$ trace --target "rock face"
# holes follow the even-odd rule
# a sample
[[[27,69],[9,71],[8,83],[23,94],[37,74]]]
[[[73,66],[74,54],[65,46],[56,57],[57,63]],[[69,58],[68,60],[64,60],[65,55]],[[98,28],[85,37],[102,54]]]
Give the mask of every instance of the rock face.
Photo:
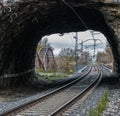
[[[119,74],[120,70],[120,65],[119,67],[120,63],[119,57],[120,53],[120,2],[119,4],[111,3],[110,4],[106,4],[102,7],[100,9],[104,16],[107,24],[109,27],[110,28],[112,29],[112,33],[114,34],[114,41],[116,41],[116,44],[115,45],[118,51],[118,55],[115,54],[114,57],[115,62],[114,63],[114,71],[118,72]],[[110,42],[111,44],[110,44],[112,48],[112,50],[114,46],[111,45],[113,44],[112,40],[109,40],[112,42]],[[113,50],[113,55],[114,53],[117,51]]]
[[[42,36],[56,33],[60,33],[76,31],[82,31],[90,29],[102,32],[106,37],[111,45],[114,57],[115,65],[114,71],[119,74],[120,70],[120,63],[119,59],[120,55],[119,46],[119,25],[120,27],[119,20],[120,18],[118,9],[120,8],[118,4],[110,4],[99,2],[95,2],[91,0],[69,0],[64,1],[54,0],[40,0],[26,0],[15,3],[11,8],[11,12],[6,12],[0,15],[0,77],[1,81],[0,82],[0,86],[6,88],[18,86],[25,85],[33,80],[34,75],[35,55],[36,47],[38,42]]]

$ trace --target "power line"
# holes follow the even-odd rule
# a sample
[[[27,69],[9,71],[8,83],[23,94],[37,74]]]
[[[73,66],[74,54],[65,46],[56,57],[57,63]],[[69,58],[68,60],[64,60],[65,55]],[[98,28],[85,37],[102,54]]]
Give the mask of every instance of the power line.
[[[74,13],[82,23],[87,30],[89,29],[87,25],[81,17],[74,9],[69,3],[64,0],[61,0],[64,4],[68,6]]]
[[[82,23],[86,29],[86,30],[90,30],[89,29],[87,25],[83,19],[81,17],[70,4],[64,0],[60,0],[71,9],[78,18],[80,21],[81,23],[82,21]],[[90,31],[91,34],[93,38],[94,42],[94,54],[95,56],[96,43],[96,38],[95,40],[93,32]],[[75,47],[76,45],[75,49],[76,51],[78,39],[76,39]],[[77,35],[76,34],[76,36],[77,36]],[[77,62],[77,61],[76,60],[76,62]]]

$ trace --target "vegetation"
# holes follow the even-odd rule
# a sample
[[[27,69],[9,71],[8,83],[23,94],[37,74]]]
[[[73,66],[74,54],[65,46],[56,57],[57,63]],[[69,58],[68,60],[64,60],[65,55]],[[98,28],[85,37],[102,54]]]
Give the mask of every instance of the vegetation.
[[[103,63],[107,66],[113,68],[113,59],[114,61],[112,51],[110,47],[109,46],[108,44],[104,52],[102,52],[102,51],[97,53],[97,62]]]
[[[63,78],[65,78],[69,75],[65,73],[44,73],[46,72],[43,73],[41,72],[39,73],[38,74],[39,79],[46,79],[51,80],[55,80]]]
[[[44,71],[40,68],[37,68],[36,66],[35,71],[37,73],[42,72]]]
[[[43,71],[41,68],[37,68],[35,69],[37,76],[38,74],[38,78],[41,79],[55,80],[63,78],[65,78],[71,73],[73,73],[71,69],[69,72],[70,73],[63,73],[59,72],[59,73],[53,70],[49,71],[45,71],[47,72]]]
[[[97,107],[94,108],[90,110],[88,116],[101,116],[101,114],[107,107],[108,99],[108,95],[107,90],[99,101]]]

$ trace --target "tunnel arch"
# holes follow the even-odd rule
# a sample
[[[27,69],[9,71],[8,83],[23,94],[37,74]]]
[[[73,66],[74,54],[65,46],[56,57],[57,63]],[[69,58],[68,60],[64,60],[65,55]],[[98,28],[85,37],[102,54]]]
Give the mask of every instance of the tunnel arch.
[[[80,0],[79,2],[75,0],[75,1],[71,0],[69,3],[74,9],[82,19],[87,26],[87,29],[85,26],[72,10],[72,9],[62,2],[55,0],[45,0],[44,2],[41,0],[32,0],[34,1],[29,1],[19,2],[17,3],[12,6],[13,11],[10,13],[6,13],[2,15],[0,15],[0,36],[1,34],[0,41],[0,45],[1,43],[0,50],[0,77],[2,81],[0,82],[0,86],[3,87],[8,87],[14,86],[12,87],[18,86],[22,84],[29,84],[35,75],[35,69],[34,71],[35,63],[35,55],[37,44],[41,38],[45,35],[47,35],[57,33],[62,33],[82,31],[89,29],[93,30],[98,31],[104,34],[111,46],[113,53],[115,64],[115,69],[114,67],[116,73],[119,73],[119,52],[117,47],[118,45],[117,40],[116,42],[117,38],[114,34],[113,31],[107,24],[103,15],[100,11],[99,9],[104,4],[100,3],[94,2],[91,1],[89,5],[87,0],[86,0],[86,4]],[[18,15],[13,15],[16,14]],[[12,18],[10,17],[13,16]]]

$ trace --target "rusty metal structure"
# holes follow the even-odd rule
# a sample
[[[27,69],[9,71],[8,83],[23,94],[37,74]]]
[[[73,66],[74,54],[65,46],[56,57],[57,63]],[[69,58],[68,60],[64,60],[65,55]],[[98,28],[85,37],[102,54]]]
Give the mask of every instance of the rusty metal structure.
[[[40,49],[39,52],[36,52],[36,63],[35,61],[36,67],[42,68],[41,69],[44,71],[54,70],[56,67],[56,63],[54,57],[54,56],[52,48],[48,47],[44,47]]]

